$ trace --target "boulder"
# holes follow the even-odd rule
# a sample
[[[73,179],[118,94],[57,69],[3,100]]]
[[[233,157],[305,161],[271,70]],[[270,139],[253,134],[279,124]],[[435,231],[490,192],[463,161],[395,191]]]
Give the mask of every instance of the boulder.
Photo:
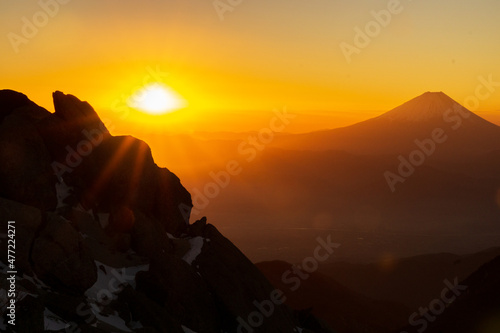
[[[51,114],[46,110],[40,107],[33,102],[25,95],[21,93],[15,91],[9,90],[0,90],[0,124],[3,122],[4,118],[15,112],[20,111],[28,116],[25,122],[31,122],[39,120],[46,117]]]
[[[139,321],[150,327],[154,328],[160,332],[179,333],[185,333],[179,321],[168,312],[165,308],[151,300],[151,299],[142,293],[136,291],[128,285],[120,294],[118,300],[120,302],[128,304],[133,318],[134,320]]]
[[[148,217],[139,211],[134,211],[135,221],[131,231],[131,248],[140,255],[144,256],[152,260],[157,257],[159,253],[170,254],[173,252],[173,248],[172,241],[167,236],[167,234],[163,226],[153,219]]]
[[[96,220],[93,215],[83,211],[74,208],[70,208],[65,216],[66,219],[72,222],[72,225],[85,237],[90,237],[97,242],[102,243],[106,242],[108,240],[102,225],[99,219],[99,215]],[[105,219],[104,213],[100,218]]]
[[[157,168],[153,161],[151,152],[147,144],[142,141],[129,136],[120,136],[118,137],[111,137],[98,146],[87,159],[91,161],[91,165],[85,165],[86,173],[82,175],[85,187],[81,195],[86,206],[98,206],[101,211],[112,211],[121,206],[137,207],[147,212],[154,199],[154,189],[157,183],[155,177]]]
[[[166,168],[160,168],[158,172],[157,184],[155,193],[156,199],[154,203],[153,211],[157,217],[164,225],[167,231],[172,234],[177,236],[185,232],[186,228],[189,223],[189,218],[191,210],[193,206],[190,193],[182,186],[180,179]]]
[[[124,206],[150,214],[163,225],[166,231],[177,235],[185,231],[187,224],[179,209],[182,204],[190,210],[192,206],[190,194],[182,185],[178,177],[166,169],[158,167],[154,162],[150,148],[145,142],[129,136],[111,137],[98,146],[92,154],[88,156],[86,164],[82,164],[85,168],[85,174],[81,174],[82,181],[78,184],[70,179],[69,183],[76,186],[84,203],[88,208],[98,206],[100,210],[109,211],[116,211],[119,207]]]
[[[34,270],[38,277],[44,282],[57,290],[66,290],[72,292],[83,292],[93,285],[97,279],[97,270],[93,259],[90,255],[90,251],[84,243],[83,238],[69,222],[60,216],[51,213],[47,215],[47,221],[45,226],[40,232],[34,243],[31,258],[34,266]]]
[[[74,96],[70,95],[66,95],[61,92],[53,93],[54,105],[56,112],[45,118],[37,124],[37,128],[52,158],[52,168],[57,177],[65,180],[67,185],[85,187],[86,175],[89,170],[95,169],[92,164],[94,161],[91,157],[95,149],[106,140],[111,137],[109,132],[94,110],[87,102],[83,102]]]
[[[29,295],[26,296],[16,304],[16,323],[15,328],[17,333],[21,333],[44,332],[44,313],[45,307],[41,300],[36,297]]]
[[[80,323],[86,322],[90,324],[93,317],[90,307],[86,301],[86,298],[81,295],[71,295],[53,292],[42,293],[41,299],[45,305],[50,311],[69,322]]]
[[[30,101],[21,94],[3,90],[0,94],[0,112],[1,116],[0,131],[0,196],[28,205],[36,207],[42,210],[51,210],[55,208],[57,203],[55,184],[56,180],[51,167],[51,158],[37,129],[36,124],[43,119],[51,114]]]
[[[149,272],[142,272],[137,275],[137,290],[142,292],[162,306],[182,324],[199,333],[211,333],[220,332],[220,316],[217,310],[216,302],[210,293],[205,282],[190,265],[181,259],[174,256],[168,255],[159,257],[162,259],[152,262]]]
[[[67,95],[59,91],[53,93],[55,113],[56,116],[63,120],[66,126],[68,133],[74,133],[76,139],[71,141],[74,142],[79,140],[77,139],[88,139],[85,134],[86,133],[90,134],[96,131],[98,131],[106,138],[110,137],[109,132],[95,111],[89,103],[80,100],[76,97],[72,95]]]

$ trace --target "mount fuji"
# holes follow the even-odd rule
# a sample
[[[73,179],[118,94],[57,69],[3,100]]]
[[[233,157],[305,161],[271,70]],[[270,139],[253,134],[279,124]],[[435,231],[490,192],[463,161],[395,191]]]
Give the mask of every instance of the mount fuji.
[[[423,140],[432,137],[433,130],[441,130],[446,139],[431,159],[450,160],[460,160],[465,157],[476,156],[500,150],[500,127],[476,115],[442,92],[427,92],[379,116],[347,127],[304,134],[287,136],[276,141],[275,147],[287,149],[316,150],[338,150],[360,155],[392,155],[405,154],[415,149],[415,140]]]

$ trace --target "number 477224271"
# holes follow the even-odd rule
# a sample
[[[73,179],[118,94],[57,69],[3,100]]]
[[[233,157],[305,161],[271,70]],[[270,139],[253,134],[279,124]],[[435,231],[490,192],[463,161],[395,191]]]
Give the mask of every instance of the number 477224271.
[[[8,221],[8,253],[8,257],[9,269],[14,271],[15,267],[15,221]]]

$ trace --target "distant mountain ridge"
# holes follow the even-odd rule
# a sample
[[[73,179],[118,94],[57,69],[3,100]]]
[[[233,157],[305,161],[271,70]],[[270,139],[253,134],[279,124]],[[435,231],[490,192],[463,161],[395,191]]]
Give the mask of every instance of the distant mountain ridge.
[[[468,255],[458,255],[442,253],[418,256],[409,258],[388,260],[369,264],[351,264],[343,262],[323,263],[318,271],[312,273],[303,281],[300,289],[286,294],[289,305],[312,306],[311,312],[323,318],[340,332],[379,332],[410,333],[423,332],[426,327],[428,332],[496,333],[500,327],[500,308],[498,280],[500,276],[500,248],[493,248],[486,251]],[[462,285],[467,286],[468,290],[459,297],[433,322],[419,321],[419,325],[409,326],[409,319],[412,314],[441,295],[445,281],[458,281]],[[277,261],[256,263],[256,265],[274,284],[286,290],[281,278],[282,272],[290,268],[293,264]]]
[[[422,140],[431,137],[434,129],[442,129],[447,137],[446,141],[431,159],[456,160],[466,156],[473,156],[500,149],[500,127],[483,119],[461,105],[442,92],[427,92],[377,117],[345,127],[329,130],[289,136],[277,139],[273,146],[286,149],[321,150],[343,150],[354,154],[371,155],[396,155],[410,153],[415,147],[415,140]]]

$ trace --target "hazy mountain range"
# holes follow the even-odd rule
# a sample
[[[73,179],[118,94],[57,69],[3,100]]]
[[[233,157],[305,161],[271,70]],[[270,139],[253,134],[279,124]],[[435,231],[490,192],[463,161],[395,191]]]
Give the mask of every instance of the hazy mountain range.
[[[193,137],[165,137],[160,141],[166,148],[157,155],[160,162],[169,165],[184,179],[184,183],[194,196],[194,216],[208,215],[216,217],[220,224],[238,245],[254,260],[269,260],[279,258],[292,262],[307,254],[307,246],[297,245],[303,249],[294,254],[281,250],[288,239],[297,233],[289,227],[332,231],[345,246],[341,254],[359,259],[380,257],[387,253],[403,256],[445,251],[468,253],[494,246],[500,241],[500,139],[500,127],[485,120],[466,109],[442,92],[427,92],[377,117],[347,127],[303,134],[277,133],[272,141],[255,150],[255,158],[248,162],[249,153],[241,154],[250,148],[249,137],[258,138],[258,132],[241,135],[219,133],[212,140],[207,133],[202,139]],[[214,182],[213,175],[225,170],[226,163],[231,160],[239,161],[243,171],[237,176],[231,177],[229,185],[220,189],[215,197],[208,199],[204,192],[205,186]],[[234,225],[261,228],[262,232],[240,232]],[[169,145],[183,152],[181,156],[170,150]],[[267,243],[262,243],[262,238],[273,239]]]
[[[497,332],[500,307],[498,281],[500,269],[498,243],[500,239],[500,167],[499,127],[473,114],[442,93],[426,93],[378,117],[344,128],[298,135],[276,133],[266,140],[262,130],[247,135],[227,134],[210,139],[188,136],[162,136],[163,160],[155,161],[148,144],[132,137],[111,135],[90,105],[62,92],[54,93],[55,114],[47,111],[16,91],[0,90],[0,215],[3,221],[16,221],[17,240],[15,281],[18,286],[18,331],[34,332],[82,329],[87,332],[239,332],[411,332],[425,328],[430,332]],[[0,329],[4,330],[9,319],[6,300],[10,263],[4,251],[0,256],[2,311]],[[326,238],[335,243],[335,250],[306,274],[306,263],[317,257],[318,241]],[[10,223],[1,223],[0,244],[7,245]],[[243,253],[255,261],[274,259],[254,265]],[[217,225],[207,224],[206,214]],[[222,236],[218,228],[235,243]]]
[[[474,254],[461,256],[445,253],[389,260],[368,264],[356,264],[341,262],[322,265],[319,271],[309,274],[299,289],[291,292],[283,282],[282,274],[291,268],[292,264],[279,261],[258,262],[257,267],[266,275],[273,284],[286,291],[287,301],[290,306],[304,309],[324,319],[341,332],[417,332],[421,331],[442,332],[469,332],[492,333],[497,332],[500,327],[500,307],[498,282],[500,269],[500,248],[494,248]],[[425,316],[421,315],[420,309],[428,308],[442,298],[444,288],[455,283],[461,285],[462,292],[446,309],[428,312],[432,321],[427,321]]]

